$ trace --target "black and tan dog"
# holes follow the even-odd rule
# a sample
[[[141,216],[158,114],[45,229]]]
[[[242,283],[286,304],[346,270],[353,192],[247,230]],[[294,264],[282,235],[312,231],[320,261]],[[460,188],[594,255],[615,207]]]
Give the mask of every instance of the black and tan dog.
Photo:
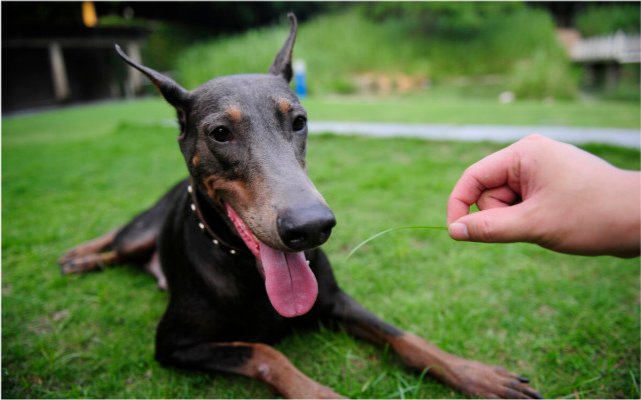
[[[326,255],[318,247],[327,240],[335,223],[334,215],[307,175],[306,154],[307,124],[306,112],[288,85],[292,76],[291,59],[297,27],[296,18],[290,13],[291,27],[289,36],[275,58],[267,74],[237,75],[214,79],[189,92],[169,78],[130,59],[116,46],[125,61],[148,76],[169,103],[176,108],[180,127],[179,144],[191,176],[176,185],[155,205],[121,228],[67,251],[60,260],[63,273],[84,272],[105,265],[126,262],[142,262],[170,294],[169,304],[156,332],[156,359],[163,365],[238,373],[263,381],[281,395],[291,398],[335,398],[341,395],[305,376],[282,354],[268,344],[277,341],[296,327],[317,325],[319,320],[330,326],[342,326],[353,335],[381,344],[388,343],[407,365],[419,371],[429,369],[430,374],[470,396],[517,398],[536,398],[540,395],[527,384],[528,380],[506,370],[449,354],[421,338],[385,323],[366,310],[338,287]]]

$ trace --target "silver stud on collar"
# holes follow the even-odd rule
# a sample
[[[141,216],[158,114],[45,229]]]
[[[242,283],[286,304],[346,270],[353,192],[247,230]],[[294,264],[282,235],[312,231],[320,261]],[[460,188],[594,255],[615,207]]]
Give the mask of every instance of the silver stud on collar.
[[[192,193],[192,186],[190,185],[188,185],[187,189],[189,193]]]
[[[213,239],[213,243],[217,246],[219,246],[219,241],[215,239]]]
[[[230,254],[235,255],[236,253],[237,252],[233,249],[231,249],[230,252]]]
[[[192,211],[194,211],[195,213],[196,209],[196,208],[194,204],[192,203],[190,206]]]
[[[205,227],[203,223],[199,222],[198,224],[201,230],[205,230]]]

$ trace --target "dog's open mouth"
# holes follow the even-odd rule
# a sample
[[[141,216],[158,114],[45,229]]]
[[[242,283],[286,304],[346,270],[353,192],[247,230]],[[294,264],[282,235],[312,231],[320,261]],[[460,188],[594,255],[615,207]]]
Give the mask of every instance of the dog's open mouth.
[[[256,238],[237,214],[229,205],[225,203],[228,215],[245,243],[262,265],[265,278],[265,283],[268,296],[273,306],[278,313],[286,317],[293,317],[302,315],[308,312],[315,303],[318,292],[318,285],[316,279],[307,262],[304,252],[292,253],[286,253],[269,247]]]

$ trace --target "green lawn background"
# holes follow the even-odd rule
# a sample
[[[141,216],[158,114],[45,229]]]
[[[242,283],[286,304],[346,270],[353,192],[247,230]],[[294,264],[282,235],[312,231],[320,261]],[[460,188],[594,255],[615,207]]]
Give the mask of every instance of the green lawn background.
[[[311,136],[308,157],[311,177],[336,214],[338,223],[326,248],[341,286],[377,315],[456,354],[507,367],[532,379],[533,384],[545,397],[639,398],[639,261],[604,257],[580,257],[556,254],[528,244],[490,245],[454,242],[442,231],[397,231],[370,243],[345,262],[345,255],[359,242],[384,228],[408,225],[444,225],[446,197],[466,166],[500,148],[501,144],[351,137]],[[65,249],[124,223],[147,207],[187,172],[176,142],[176,129],[165,125],[174,112],[159,99],[76,108],[2,120],[2,397],[59,398],[190,398],[271,397],[268,388],[242,377],[161,368],[153,359],[154,328],[166,304],[167,294],[156,290],[154,280],[135,268],[119,267],[82,276],[60,276],[55,260]],[[506,106],[452,101],[448,107],[430,99],[399,100],[405,107],[390,107],[395,99],[363,105],[354,101],[308,99],[305,104],[312,120],[338,120],[453,123],[553,124],[639,127],[639,109],[618,102],[595,105],[520,103]],[[358,398],[455,398],[461,396],[433,379],[420,377],[404,368],[387,349],[380,349],[338,332],[300,332],[275,346],[306,374],[347,396]],[[622,168],[639,169],[639,151],[603,146],[585,148]]]

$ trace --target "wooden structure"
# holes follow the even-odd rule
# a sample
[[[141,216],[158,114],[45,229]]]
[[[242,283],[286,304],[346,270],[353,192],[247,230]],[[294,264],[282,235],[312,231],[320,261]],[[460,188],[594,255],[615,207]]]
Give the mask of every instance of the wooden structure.
[[[572,62],[583,64],[586,72],[586,83],[591,86],[603,86],[611,90],[616,88],[621,79],[622,71],[622,64],[641,64],[641,36],[637,34],[627,34],[621,31],[608,35],[583,38],[575,29],[559,29],[558,35],[561,42],[564,46]]]
[[[585,38],[580,39],[574,44],[570,50],[570,57],[572,61],[581,62],[610,61],[621,63],[641,63],[641,35],[628,35],[621,31],[614,34],[605,36]]]
[[[136,62],[142,62],[140,48],[150,33],[146,28],[71,28],[44,33],[40,32],[3,32],[2,48],[3,56],[2,90],[3,104],[3,111],[73,102],[98,100],[106,98],[123,97],[132,97],[141,91],[143,79],[140,73],[132,68],[127,68],[120,62],[113,45],[117,42]]]

